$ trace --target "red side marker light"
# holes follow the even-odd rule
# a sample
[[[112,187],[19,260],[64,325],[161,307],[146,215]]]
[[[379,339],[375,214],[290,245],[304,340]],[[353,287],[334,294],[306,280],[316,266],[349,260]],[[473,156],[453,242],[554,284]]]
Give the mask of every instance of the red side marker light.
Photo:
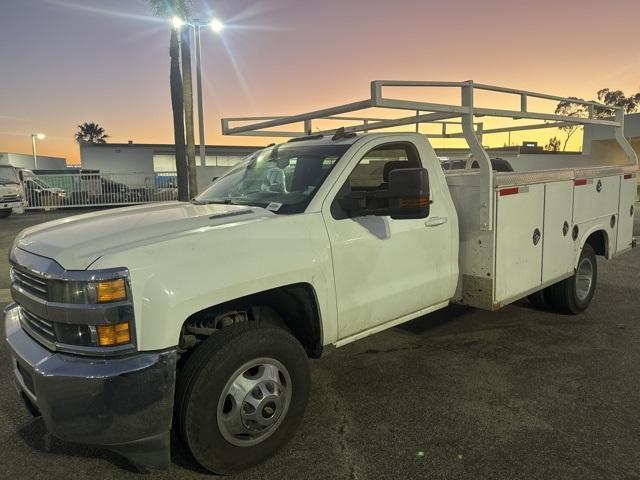
[[[574,182],[575,186],[580,186],[588,184],[586,179],[576,179]]]
[[[500,190],[499,194],[500,196],[504,196],[511,195],[519,193],[519,188],[517,187],[510,187],[512,188],[507,188]]]
[[[624,179],[630,179],[634,176],[631,174],[625,174],[624,177]]]

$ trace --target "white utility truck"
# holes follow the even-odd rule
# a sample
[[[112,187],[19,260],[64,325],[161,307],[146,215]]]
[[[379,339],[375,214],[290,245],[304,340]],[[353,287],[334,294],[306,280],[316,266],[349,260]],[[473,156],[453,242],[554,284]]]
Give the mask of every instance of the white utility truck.
[[[592,114],[585,118],[548,114],[528,107],[528,101],[560,102],[567,98],[465,82],[374,82],[367,100],[290,117],[222,120],[225,134],[294,137],[290,141],[257,151],[189,203],[174,202],[90,213],[31,227],[18,236],[10,253],[13,303],[5,311],[6,337],[16,383],[30,410],[41,414],[50,433],[65,440],[108,447],[145,466],[163,466],[169,461],[169,431],[174,426],[197,461],[213,473],[231,473],[265,460],[290,438],[303,416],[309,390],[308,357],[316,358],[330,350],[447,306],[451,301],[492,311],[528,295],[536,305],[574,315],[585,310],[593,298],[597,280],[596,256],[610,259],[633,247],[632,230],[637,158],[623,134],[623,110],[587,102]],[[616,144],[605,152],[585,152],[569,167],[559,154],[554,168],[530,171],[494,172],[480,138],[491,133],[572,125],[605,124],[615,131]],[[479,168],[443,171],[428,137],[465,139]],[[461,103],[445,104],[383,96],[383,88],[460,90]],[[516,98],[519,109],[474,106],[477,91]],[[504,119],[517,125],[483,128],[473,118]],[[384,118],[344,115],[362,109],[386,109]],[[437,133],[398,132],[399,127],[418,130],[436,121]],[[592,113],[604,109],[612,115],[604,117]]]
[[[21,208],[25,206],[23,188],[17,171],[12,165],[0,165],[0,218],[5,218],[11,215],[14,208]]]

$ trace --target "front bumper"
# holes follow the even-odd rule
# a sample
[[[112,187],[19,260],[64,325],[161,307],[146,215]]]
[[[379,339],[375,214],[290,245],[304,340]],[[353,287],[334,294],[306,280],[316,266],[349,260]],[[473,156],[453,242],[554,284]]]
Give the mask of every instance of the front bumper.
[[[19,208],[26,207],[27,203],[23,201],[15,202],[8,202],[0,201],[0,209]]]
[[[60,439],[72,442],[106,447],[123,455],[136,464],[156,468],[168,465],[170,460],[169,440],[172,417],[177,354],[175,349],[156,352],[146,352],[120,358],[98,359],[51,352],[30,337],[20,325],[17,305],[11,304],[4,312],[6,342],[9,349],[15,384],[26,400],[39,411],[49,432]]]

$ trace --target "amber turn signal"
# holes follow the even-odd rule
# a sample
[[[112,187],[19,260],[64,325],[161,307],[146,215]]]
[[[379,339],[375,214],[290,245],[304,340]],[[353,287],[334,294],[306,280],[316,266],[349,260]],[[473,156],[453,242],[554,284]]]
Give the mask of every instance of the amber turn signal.
[[[105,281],[96,282],[96,294],[97,302],[101,303],[119,301],[126,299],[126,291],[125,280],[122,278],[118,279]]]
[[[98,325],[97,328],[99,346],[106,347],[115,346],[130,343],[131,340],[128,321],[122,323],[107,325]]]

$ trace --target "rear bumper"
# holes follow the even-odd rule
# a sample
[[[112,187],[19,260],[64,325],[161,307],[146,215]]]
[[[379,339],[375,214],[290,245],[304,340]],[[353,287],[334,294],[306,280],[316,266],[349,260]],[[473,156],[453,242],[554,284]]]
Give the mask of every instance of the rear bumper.
[[[150,467],[163,467],[169,464],[169,439],[172,417],[177,353],[174,349],[157,352],[147,352],[121,358],[97,359],[51,352],[43,347],[24,332],[20,325],[16,305],[11,305],[5,309],[5,330],[16,387],[41,414],[49,432],[60,439],[72,442],[107,447],[127,457],[135,463]]]

